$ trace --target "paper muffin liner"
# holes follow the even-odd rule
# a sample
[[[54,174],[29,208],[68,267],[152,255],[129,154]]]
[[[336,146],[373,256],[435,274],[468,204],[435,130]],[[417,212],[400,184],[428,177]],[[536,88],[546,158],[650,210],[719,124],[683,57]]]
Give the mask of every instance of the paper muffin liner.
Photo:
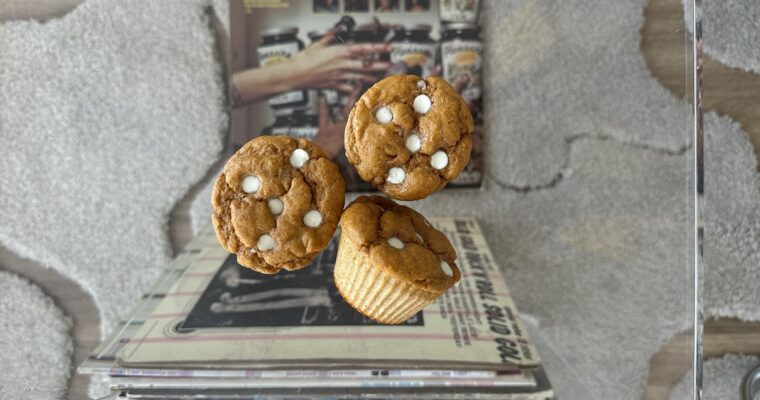
[[[334,271],[334,281],[339,292],[346,301],[354,308],[366,316],[378,322],[386,324],[398,324],[404,322],[442,294],[425,291],[384,272],[380,267],[373,266],[367,253],[362,251],[357,244],[341,235]]]

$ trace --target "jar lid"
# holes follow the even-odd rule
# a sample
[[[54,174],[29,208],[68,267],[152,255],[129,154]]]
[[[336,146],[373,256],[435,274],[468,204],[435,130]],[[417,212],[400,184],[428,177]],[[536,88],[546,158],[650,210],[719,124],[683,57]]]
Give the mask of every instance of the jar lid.
[[[355,27],[352,32],[376,32],[379,30],[377,26],[370,24],[366,24],[368,25],[363,25]]]
[[[262,31],[261,35],[262,37],[267,36],[286,35],[293,34],[297,34],[298,32],[298,28],[296,27],[284,27],[282,28],[275,28],[269,29]]]
[[[456,22],[458,23],[453,23],[447,24],[443,26],[442,31],[447,32],[445,31],[467,30],[479,30],[479,29],[478,25],[472,23]]]

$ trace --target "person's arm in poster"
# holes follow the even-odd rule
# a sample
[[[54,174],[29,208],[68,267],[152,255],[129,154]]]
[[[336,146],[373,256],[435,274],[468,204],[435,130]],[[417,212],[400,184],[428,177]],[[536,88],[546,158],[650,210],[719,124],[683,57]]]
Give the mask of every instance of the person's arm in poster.
[[[327,101],[324,97],[321,97],[319,107],[319,127],[318,132],[313,139],[314,143],[320,146],[325,152],[330,159],[334,159],[344,147],[344,133],[347,121],[345,118],[335,121],[331,118]],[[347,116],[348,115],[361,94],[362,85],[357,83],[349,95],[345,106],[341,115]]]
[[[233,74],[231,81],[232,98],[231,105],[234,108],[250,103],[263,100],[274,95],[293,90],[311,88],[327,88],[349,93],[355,88],[346,81],[373,80],[371,73],[385,71],[390,67],[390,63],[377,61],[368,63],[364,60],[367,56],[390,51],[387,43],[346,44],[329,45],[333,41],[334,34],[327,34],[324,38],[305,49],[286,61],[267,67],[250,69]]]

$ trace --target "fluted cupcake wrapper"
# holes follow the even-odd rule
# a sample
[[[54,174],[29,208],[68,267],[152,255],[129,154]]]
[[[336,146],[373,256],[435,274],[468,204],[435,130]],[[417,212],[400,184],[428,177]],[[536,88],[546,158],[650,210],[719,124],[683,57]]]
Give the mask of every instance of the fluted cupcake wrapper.
[[[386,324],[398,324],[404,322],[438,297],[441,293],[433,293],[422,290],[409,283],[404,282],[385,272],[381,268],[373,266],[367,253],[361,251],[358,246],[345,237],[341,236],[334,272],[335,285],[342,296],[350,305],[366,316],[378,322]]]

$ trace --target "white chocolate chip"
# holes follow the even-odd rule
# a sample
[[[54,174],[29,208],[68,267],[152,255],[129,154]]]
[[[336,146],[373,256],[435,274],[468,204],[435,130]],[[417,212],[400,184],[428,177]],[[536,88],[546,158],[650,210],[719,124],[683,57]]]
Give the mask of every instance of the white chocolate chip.
[[[404,244],[401,240],[396,237],[390,237],[387,241],[389,245],[397,249],[402,249],[404,248]]]
[[[273,198],[268,200],[268,207],[270,211],[273,215],[280,215],[284,209],[284,205],[283,201],[278,198]]]
[[[416,96],[413,102],[413,107],[416,112],[420,114],[425,114],[431,109],[432,105],[431,99],[426,95],[422,94],[417,96]]]
[[[246,193],[254,193],[260,188],[260,183],[259,178],[253,175],[249,175],[244,177],[241,183],[242,190]]]
[[[405,172],[402,168],[398,167],[394,167],[390,169],[388,174],[387,181],[392,184],[399,184],[403,182],[405,178]]]
[[[416,134],[412,134],[406,138],[405,145],[406,147],[410,152],[415,153],[419,150],[421,146],[421,142],[419,136]]]
[[[257,243],[257,248],[261,251],[266,251],[274,249],[275,245],[276,245],[275,241],[270,235],[266,234],[260,236]]]
[[[291,165],[295,168],[302,168],[309,159],[309,154],[304,150],[299,148],[299,149],[294,150],[289,159]]]
[[[421,80],[417,81],[416,85],[419,90],[424,90],[426,87],[426,82],[424,80]]]
[[[432,155],[430,161],[431,166],[436,169],[440,170],[444,168],[448,165],[448,158],[447,154],[443,151],[439,150]]]
[[[320,226],[322,222],[322,217],[321,213],[317,210],[310,210],[304,215],[303,222],[307,227],[315,228]]]
[[[375,116],[376,120],[382,124],[386,124],[392,121],[393,117],[393,115],[391,111],[388,107],[384,106],[383,106],[376,110]]]
[[[454,276],[453,271],[449,264],[446,261],[442,260],[440,264],[441,268],[445,275],[449,276],[447,277],[452,277]]]

